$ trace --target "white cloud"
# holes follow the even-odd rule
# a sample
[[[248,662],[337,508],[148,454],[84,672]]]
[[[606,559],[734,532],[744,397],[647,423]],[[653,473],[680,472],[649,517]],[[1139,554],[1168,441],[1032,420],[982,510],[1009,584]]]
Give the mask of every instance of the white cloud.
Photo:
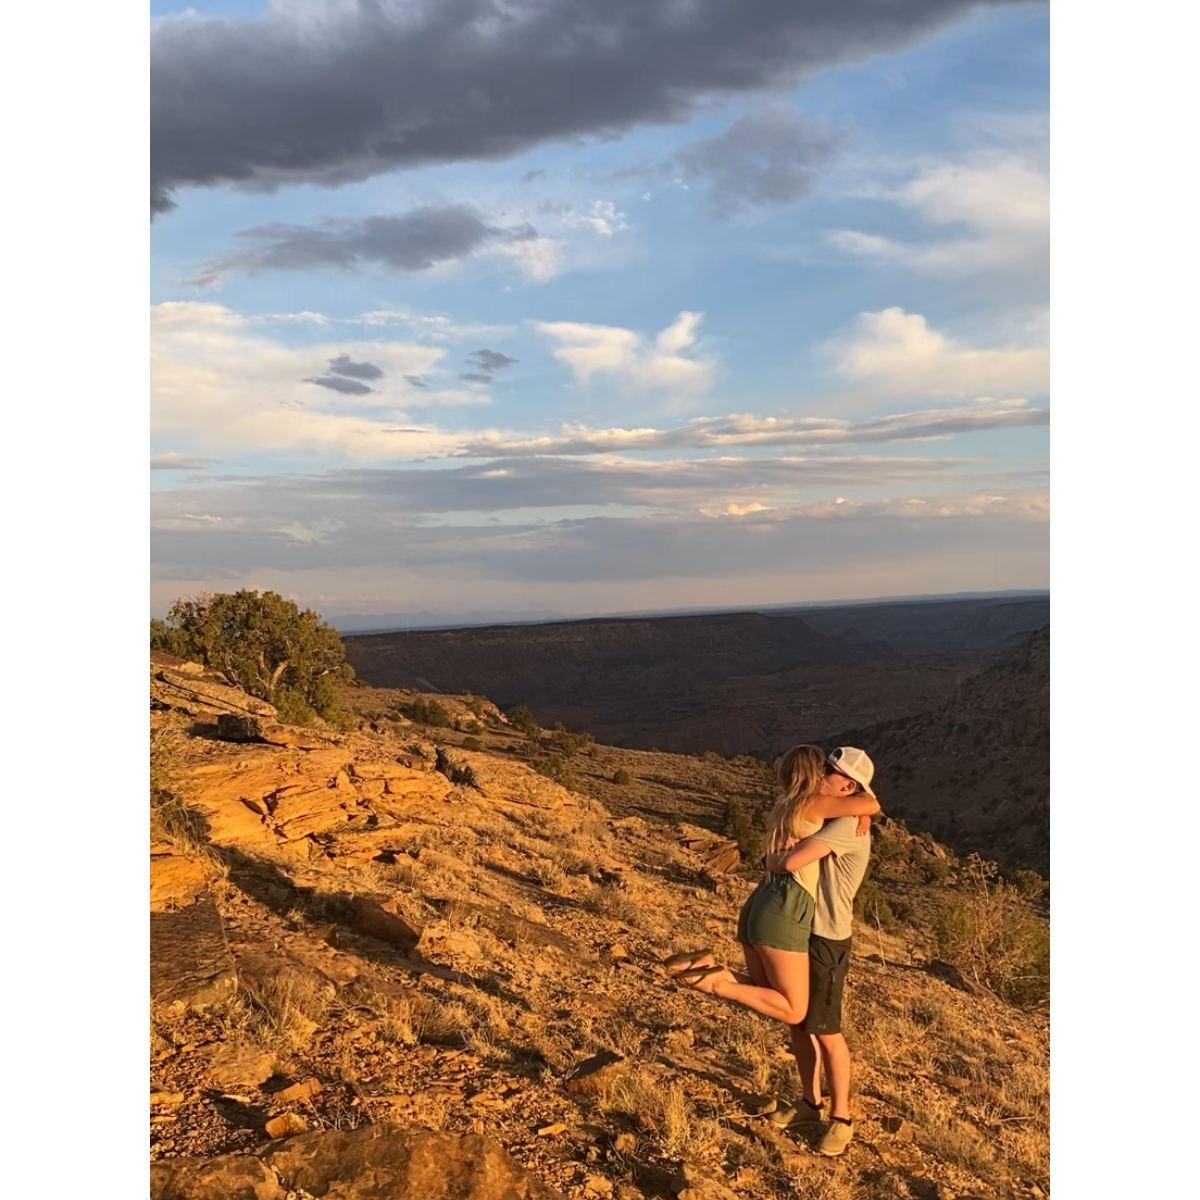
[[[852,333],[829,346],[835,369],[842,377],[890,396],[926,396],[931,398],[992,397],[1021,397],[1046,394],[1049,384],[1049,351],[1044,341],[1030,344],[1011,344],[995,347],[977,347],[960,342],[929,326],[924,316],[896,307],[860,314]]]
[[[153,306],[151,320],[152,433],[156,439],[187,443],[190,449],[253,452],[323,451],[363,459],[407,458],[450,450],[457,441],[439,433],[406,428],[406,411],[410,408],[478,403],[483,397],[463,389],[415,389],[404,377],[434,372],[445,351],[432,347],[388,341],[333,342],[309,347],[288,346],[264,336],[243,316],[219,304],[170,302]],[[326,369],[330,360],[348,352],[381,368],[385,374],[369,395],[346,396],[308,382]]]
[[[1047,170],[1036,158],[1009,154],[974,159],[966,163],[938,163],[925,167],[898,186],[884,191],[881,197],[911,212],[931,230],[927,239],[898,239],[859,229],[840,229],[829,234],[833,244],[847,253],[891,263],[933,276],[962,277],[985,273],[997,276],[1018,276],[1043,289],[1048,266],[1049,182]]]
[[[586,386],[598,375],[611,376],[623,383],[644,390],[659,390],[693,396],[712,387],[716,364],[712,357],[696,353],[699,327],[703,314],[685,311],[651,341],[638,332],[620,327],[568,322],[538,323],[536,329],[555,344],[553,356],[568,366],[579,383]]]

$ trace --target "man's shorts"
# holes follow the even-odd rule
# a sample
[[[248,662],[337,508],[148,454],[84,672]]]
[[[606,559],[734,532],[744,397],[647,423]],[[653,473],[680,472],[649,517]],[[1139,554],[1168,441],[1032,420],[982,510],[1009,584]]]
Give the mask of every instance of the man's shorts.
[[[841,1033],[841,1013],[844,985],[850,961],[852,939],[830,940],[812,933],[809,944],[810,966],[810,989],[809,1006],[805,1018],[796,1028],[809,1035]]]

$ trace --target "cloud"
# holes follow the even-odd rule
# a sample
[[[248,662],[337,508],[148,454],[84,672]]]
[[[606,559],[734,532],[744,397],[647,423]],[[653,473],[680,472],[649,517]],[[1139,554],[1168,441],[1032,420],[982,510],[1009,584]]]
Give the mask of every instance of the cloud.
[[[467,358],[477,364],[482,370],[494,373],[500,371],[509,366],[517,364],[518,360],[503,353],[485,348],[468,353]]]
[[[811,189],[817,172],[832,158],[838,140],[826,126],[806,120],[793,110],[778,105],[743,116],[720,135],[692,142],[677,150],[673,159],[686,180],[707,182],[709,203],[714,215],[725,219],[747,208],[792,204]]]
[[[836,230],[829,236],[833,244],[847,253],[933,276],[961,278],[985,274],[1022,280],[1027,288],[1044,294],[1049,252],[1049,176],[1040,155],[1005,154],[980,157],[965,163],[937,163],[923,168],[899,186],[884,191],[880,197],[915,214],[929,231],[924,239],[898,239],[856,229]]]
[[[178,470],[199,471],[216,464],[220,460],[193,455],[190,455],[175,451],[168,451],[151,457],[150,468],[154,470]]]
[[[488,458],[537,455],[580,456],[678,450],[713,450],[737,447],[798,446],[835,452],[848,446],[934,440],[961,434],[992,430],[1046,425],[1050,416],[1046,408],[1031,408],[1024,399],[1000,400],[985,398],[966,407],[926,409],[857,421],[828,417],[784,417],[732,414],[722,417],[697,417],[680,426],[665,429],[612,427],[601,429],[567,425],[560,436],[513,436],[494,433],[468,438],[457,452],[461,456]]]
[[[342,354],[329,361],[329,369],[332,373],[358,380],[378,380],[384,376],[384,371],[376,365],[368,362],[356,362],[350,359],[349,354]]]
[[[311,383],[342,394],[351,395],[365,395],[374,394],[375,389],[357,380],[336,375],[305,378],[304,382]]]
[[[872,387],[889,396],[914,396],[957,398],[969,396],[996,396],[1019,397],[1046,394],[1049,386],[1049,350],[1044,341],[981,348],[962,343],[931,327],[923,316],[894,307],[860,314],[850,335],[834,341],[829,347],[835,370],[853,383]]]
[[[925,490],[867,501],[841,496],[778,507],[753,498],[709,503],[686,509],[546,520],[539,515],[495,522],[466,514],[454,521],[412,518],[390,472],[364,472],[362,477],[325,476],[156,495],[152,548],[157,580],[176,580],[177,592],[195,591],[197,582],[218,582],[223,590],[252,579],[260,588],[291,580],[284,591],[300,594],[327,613],[361,611],[362,596],[369,592],[388,597],[389,608],[449,605],[450,613],[480,601],[539,607],[568,605],[579,613],[694,602],[700,594],[710,603],[762,602],[1044,585],[1046,566],[1046,500],[1043,492],[956,492],[931,497]],[[216,517],[207,523],[178,519],[180,512]],[[448,497],[459,478],[436,490]],[[423,482],[412,480],[409,500]]]
[[[710,356],[694,356],[702,313],[684,311],[651,341],[635,331],[620,327],[567,322],[538,323],[536,329],[555,344],[554,357],[568,366],[579,384],[586,386],[597,376],[610,376],[620,382],[645,390],[662,390],[686,395],[707,391],[713,383],[716,364]]]
[[[445,262],[467,258],[485,247],[511,248],[515,244],[537,240],[537,232],[529,225],[505,228],[490,224],[475,210],[461,205],[427,206],[399,215],[346,219],[330,219],[317,226],[276,223],[244,230],[236,234],[240,247],[208,263],[191,282],[201,286],[213,286],[235,271],[253,274],[271,270],[308,270],[326,267],[350,272],[366,267],[406,271],[423,271]]]
[[[346,344],[293,346],[274,340],[233,310],[218,304],[168,301],[151,308],[151,406],[153,436],[162,441],[184,443],[188,453],[323,453],[366,459],[412,458],[431,453],[449,453],[461,443],[459,438],[428,430],[413,433],[409,409],[481,403],[481,394],[461,388],[413,388],[405,376],[425,377],[438,372],[446,351],[440,348],[378,339],[353,343],[352,361],[373,363],[389,379],[373,390],[353,378],[320,372],[321,366],[348,353]],[[317,377],[319,388],[305,381]]]
[[[902,0],[886,5],[860,0],[802,6],[791,0],[763,0],[748,21],[743,0],[710,0],[650,5],[641,0],[610,0],[581,16],[577,6],[513,0],[498,8],[492,0],[328,0],[324,3],[274,0],[260,18],[235,20],[189,12],[159,19],[151,30],[151,204],[156,212],[172,208],[177,188],[223,184],[264,191],[297,182],[335,186],[399,168],[432,163],[510,158],[540,143],[613,135],[644,123],[682,122],[714,100],[793,85],[821,69],[902,48],[980,7],[978,0]]]
[[[475,382],[485,384],[490,384],[494,377],[490,374],[479,371],[459,374],[459,378],[465,381]]]

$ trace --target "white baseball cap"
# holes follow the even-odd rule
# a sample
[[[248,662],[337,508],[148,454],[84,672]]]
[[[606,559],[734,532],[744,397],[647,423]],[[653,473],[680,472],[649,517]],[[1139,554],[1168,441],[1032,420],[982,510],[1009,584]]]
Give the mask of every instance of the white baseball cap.
[[[838,747],[827,754],[827,762],[838,772],[857,782],[869,796],[877,798],[870,785],[875,770],[871,759],[863,750],[853,747]]]

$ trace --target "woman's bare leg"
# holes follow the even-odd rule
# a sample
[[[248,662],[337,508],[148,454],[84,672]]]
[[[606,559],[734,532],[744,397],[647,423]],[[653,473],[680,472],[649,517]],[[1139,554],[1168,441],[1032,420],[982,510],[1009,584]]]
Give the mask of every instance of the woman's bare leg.
[[[696,989],[740,1004],[764,1015],[791,1025],[802,1021],[807,1012],[809,995],[809,959],[807,953],[785,951],[762,945],[751,946],[761,962],[766,978],[766,985],[742,982],[730,971],[708,977],[696,983]]]

